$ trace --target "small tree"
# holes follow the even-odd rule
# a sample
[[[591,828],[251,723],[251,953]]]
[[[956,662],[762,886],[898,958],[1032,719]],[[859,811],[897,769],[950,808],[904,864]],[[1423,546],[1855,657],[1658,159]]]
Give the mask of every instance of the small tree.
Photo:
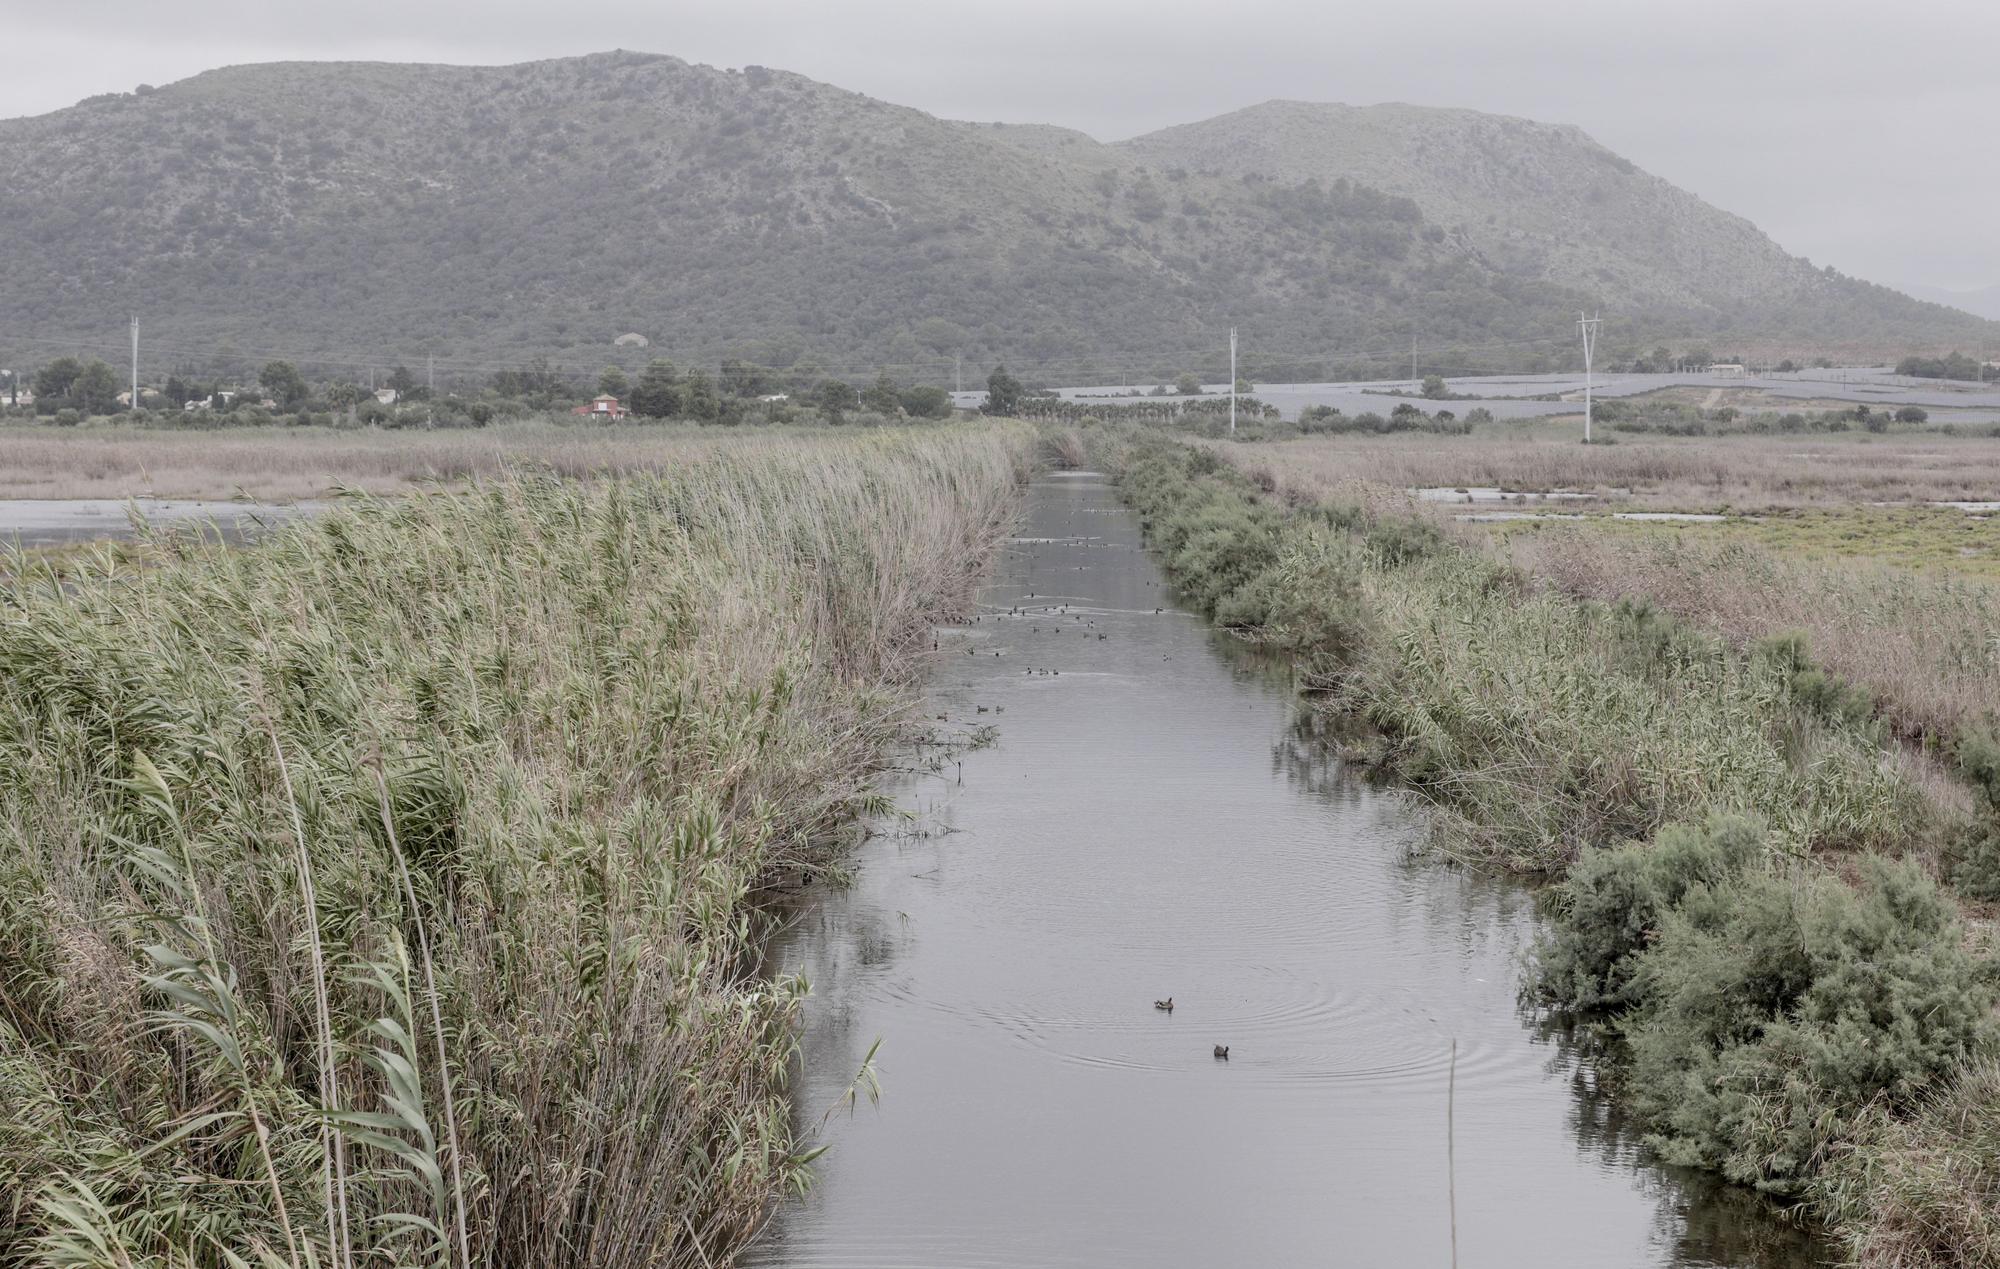
[[[998,367],[989,375],[987,383],[987,398],[982,410],[988,415],[1006,417],[1018,413],[1024,394],[1024,389],[1020,381],[1010,374],[1003,365]]]
[[[72,384],[69,393],[69,403],[86,414],[108,414],[118,410],[119,379],[110,366],[101,360],[93,360],[84,366]]]
[[[1201,395],[1203,391],[1203,385],[1201,379],[1192,372],[1183,372],[1176,379],[1175,384],[1176,390],[1179,394],[1188,396]]]
[[[952,412],[952,398],[944,388],[933,386],[914,386],[902,391],[900,395],[900,407],[913,418],[948,418]]]
[[[69,397],[74,384],[83,371],[83,363],[74,357],[61,357],[52,361],[36,372],[33,379],[33,390],[38,402],[43,401],[54,403]]]
[[[601,372],[597,387],[599,394],[613,396],[623,399],[628,395],[630,388],[629,381],[621,368],[614,366],[608,366]]]
[[[1448,399],[1450,391],[1443,377],[1436,374],[1429,374],[1422,378],[1421,393],[1425,398],[1435,400]]]
[[[868,409],[885,415],[893,416],[901,410],[899,389],[892,378],[884,371],[861,395],[862,404]]]
[[[392,370],[386,381],[386,386],[395,391],[399,400],[410,396],[416,392],[419,386],[413,374],[407,367],[399,365]]]
[[[648,363],[632,391],[630,404],[633,412],[645,417],[670,418],[680,415],[683,401],[680,377],[672,363],[664,359],[654,359]]]
[[[853,386],[841,380],[830,379],[821,383],[813,393],[814,402],[821,410],[834,415],[856,408],[861,398]]]
[[[722,402],[713,379],[703,371],[691,370],[685,378],[682,393],[682,407],[685,414],[703,423],[715,423],[722,415]]]
[[[293,363],[283,360],[272,360],[265,365],[259,375],[259,382],[266,394],[279,408],[292,409],[305,400],[308,394],[307,384]]]
[[[1928,415],[1924,409],[1914,406],[1906,406],[1896,411],[1895,418],[1898,423],[1910,425],[1921,425],[1927,421]]]
[[[351,382],[339,382],[330,385],[325,389],[324,400],[329,407],[338,410],[348,409],[367,399],[372,399],[371,395],[362,385]]]
[[[740,397],[750,397],[762,395],[771,391],[772,373],[764,366],[739,358],[726,358],[721,362],[719,382],[721,389],[725,394]]]

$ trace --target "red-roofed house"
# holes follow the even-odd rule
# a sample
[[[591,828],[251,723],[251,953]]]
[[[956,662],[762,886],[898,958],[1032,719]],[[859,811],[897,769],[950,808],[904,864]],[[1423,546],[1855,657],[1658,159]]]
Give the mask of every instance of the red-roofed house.
[[[573,408],[572,414],[606,418],[614,420],[621,419],[627,415],[628,411],[615,396],[607,394],[595,397],[589,404]]]

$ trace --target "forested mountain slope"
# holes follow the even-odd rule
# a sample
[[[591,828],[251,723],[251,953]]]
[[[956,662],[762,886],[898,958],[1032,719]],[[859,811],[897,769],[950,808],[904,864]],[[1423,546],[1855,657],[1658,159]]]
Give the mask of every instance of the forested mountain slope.
[[[1579,306],[1603,307],[1635,343],[1669,337],[1934,350],[1979,338],[1992,324],[1817,272],[1785,256],[1751,227],[1628,167],[1568,130],[1449,111],[1450,153],[1429,129],[1355,123],[1371,113],[1278,104],[1110,147],[1067,129],[954,123],[776,70],[721,71],[655,55],[612,53],[502,67],[300,62],[237,67],[0,126],[0,352],[54,353],[68,341],[118,341],[132,312],[167,354],[418,359],[468,366],[540,356],[602,366],[626,331],[683,360],[731,357],[859,372],[884,364],[935,380],[959,353],[970,371],[1003,359],[1044,378],[1151,373],[1213,363],[1228,325],[1240,325],[1266,371],[1352,366],[1357,349],[1454,346],[1562,335]],[[1519,195],[1561,162],[1601,166],[1608,229],[1572,251],[1550,244],[1595,222],[1550,195],[1530,207]],[[1486,153],[1477,183],[1436,177],[1471,151]]]

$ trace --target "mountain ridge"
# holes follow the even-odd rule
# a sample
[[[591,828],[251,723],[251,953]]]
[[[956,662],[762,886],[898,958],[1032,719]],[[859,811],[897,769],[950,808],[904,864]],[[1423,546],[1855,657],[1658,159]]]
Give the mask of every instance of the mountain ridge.
[[[835,371],[1009,361],[1055,378],[1175,369],[1241,324],[1264,355],[1263,371],[1333,369],[1344,351],[1423,341],[1462,370],[1467,345],[1541,337],[1558,365],[1579,306],[1607,307],[1628,341],[1738,341],[1744,348],[1942,350],[2000,327],[1805,265],[1744,222],[1638,170],[1573,127],[1431,107],[1340,107],[1280,101],[1106,145],[1065,127],[954,122],[768,67],[716,70],[663,55],[615,52],[504,65],[290,62],[219,68],[170,85],[0,123],[0,170],[29,176],[0,185],[0,266],[0,346],[26,356],[122,328],[135,307],[164,348],[250,355],[277,343],[304,359],[431,353],[467,366],[543,356],[601,366],[627,331],[687,360],[814,361]],[[1577,163],[1603,170],[1598,201],[1565,202],[1549,193]]]
[[[1954,289],[1919,285],[1902,288],[1913,297],[2000,322],[2000,283],[1989,286],[1965,289]]]

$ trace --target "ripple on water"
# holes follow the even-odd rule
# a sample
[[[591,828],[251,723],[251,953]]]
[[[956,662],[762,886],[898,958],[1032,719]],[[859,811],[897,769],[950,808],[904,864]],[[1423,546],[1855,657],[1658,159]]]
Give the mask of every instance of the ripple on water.
[[[1229,1078],[1252,1084],[1372,1084],[1436,1089],[1451,1065],[1451,1038],[1436,1018],[1365,992],[1344,990],[1318,978],[1280,966],[1252,966],[1232,974],[1228,989],[1208,987],[1191,996],[1177,995],[1173,1012],[1159,1011],[1147,1001],[1086,999],[1082,991],[1062,1000],[977,1002],[923,995],[907,977],[883,981],[881,991],[892,1000],[930,1010],[964,1029],[994,1033],[1057,1064],[1148,1075],[1178,1075],[1194,1069],[1222,1066],[1209,1051],[1219,1042],[1230,1045]],[[1469,1089],[1505,1081],[1518,1055],[1477,1038],[1462,1040],[1456,1060],[1459,1084]]]

